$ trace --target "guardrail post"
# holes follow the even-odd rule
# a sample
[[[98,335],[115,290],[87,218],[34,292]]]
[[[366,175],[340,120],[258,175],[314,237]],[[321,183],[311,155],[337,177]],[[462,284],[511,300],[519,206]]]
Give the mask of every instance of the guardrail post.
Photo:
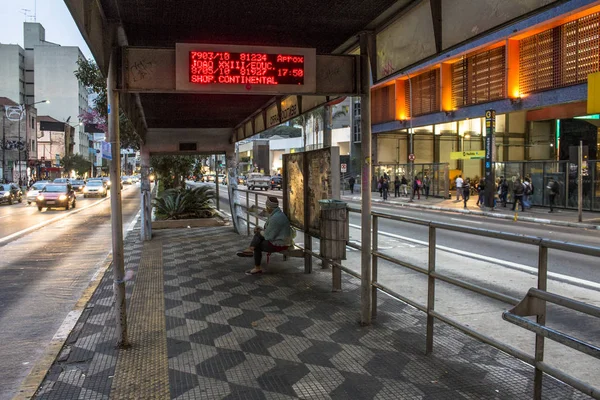
[[[249,194],[250,193],[246,192],[246,217],[247,233],[248,237],[250,234],[250,222],[249,203]]]
[[[372,312],[372,318],[377,316],[377,289],[373,284],[377,282],[378,276],[378,258],[374,253],[372,256],[372,280],[371,284],[373,285],[371,290]],[[372,232],[373,230],[372,239],[372,251],[375,252],[378,250],[378,217],[373,215],[372,224]]]
[[[535,359],[536,365],[535,365],[534,388],[534,400],[542,400],[542,395],[543,371],[539,369],[537,364],[543,361],[544,357],[544,338],[541,334],[536,334],[535,349]],[[547,290],[547,272],[548,252],[548,248],[542,245],[539,246],[538,263],[538,289],[545,291]],[[536,322],[541,325],[545,325],[546,317],[546,302],[543,300],[543,313],[536,316]]]
[[[435,279],[431,274],[435,272],[436,258],[436,228],[432,226],[429,226],[429,240],[428,244],[429,248],[428,259],[428,288],[427,311],[426,347],[426,354],[432,353],[434,340],[434,318],[431,312],[434,311],[435,301]]]

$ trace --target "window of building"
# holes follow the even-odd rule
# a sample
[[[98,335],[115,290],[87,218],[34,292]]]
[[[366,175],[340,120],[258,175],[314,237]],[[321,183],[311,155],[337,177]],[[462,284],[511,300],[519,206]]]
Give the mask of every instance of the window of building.
[[[440,89],[439,85],[440,73],[439,69],[434,69],[409,79],[405,85],[406,107],[406,113],[411,117],[440,111],[439,103],[440,95]]]
[[[482,52],[466,57],[452,65],[452,104],[454,108],[487,102],[502,99],[506,97],[505,88],[505,47],[502,46],[497,48]]]
[[[359,121],[355,121],[353,125],[353,142],[356,143],[360,143],[361,141],[361,122]]]
[[[360,102],[357,102],[353,103],[353,114],[355,118],[360,118],[361,114],[361,104]]]
[[[595,13],[581,18],[521,40],[519,44],[520,52],[520,66],[519,85],[521,93],[529,93],[549,89],[567,86],[585,82],[589,73],[599,72],[600,56],[600,13]]]

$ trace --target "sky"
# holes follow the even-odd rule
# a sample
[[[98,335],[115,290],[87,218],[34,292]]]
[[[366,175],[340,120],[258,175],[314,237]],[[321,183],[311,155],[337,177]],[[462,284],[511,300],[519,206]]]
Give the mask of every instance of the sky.
[[[34,10],[36,10],[36,22],[40,23],[45,29],[46,35],[46,40],[64,46],[78,46],[83,53],[87,58],[91,58],[91,54],[63,0],[37,0],[37,8],[36,5],[36,0],[0,0],[0,43],[5,44],[18,44],[23,48],[23,22],[33,22]]]

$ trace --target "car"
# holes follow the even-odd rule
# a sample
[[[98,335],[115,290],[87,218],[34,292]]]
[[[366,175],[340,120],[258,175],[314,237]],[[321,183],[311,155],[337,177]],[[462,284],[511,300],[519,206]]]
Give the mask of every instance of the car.
[[[71,183],[72,188],[77,194],[77,192],[81,193],[86,185],[86,182],[83,180],[72,180]]]
[[[282,179],[281,175],[276,175],[271,177],[271,189],[282,189]]]
[[[26,200],[28,205],[31,205],[31,203],[35,203],[40,191],[50,182],[44,181],[40,181],[35,183],[31,186],[27,192],[26,196]]]
[[[241,185],[246,185],[246,176],[241,175],[243,176],[238,176],[238,184]]]
[[[42,189],[36,199],[36,203],[39,211],[42,211],[43,208],[52,208],[63,207],[68,211],[71,207],[76,208],[76,195],[70,184],[50,183]]]
[[[134,183],[133,180],[134,179],[130,176],[122,176],[121,178],[121,182],[124,184],[126,184],[130,185]]]
[[[53,183],[66,184],[70,183],[70,179],[68,178],[57,178],[55,179],[54,179]]]
[[[12,205],[15,201],[22,202],[22,192],[20,188],[16,184],[12,183],[5,184],[0,184],[0,203],[6,203]]]
[[[107,196],[108,189],[104,181],[100,180],[89,180],[83,191],[85,198],[96,196],[105,197]]]
[[[135,175],[131,176],[131,177],[133,181],[133,183],[139,183],[141,179],[141,176],[139,175]]]
[[[227,185],[227,177],[223,174],[219,174],[218,177],[218,182],[223,185]]]

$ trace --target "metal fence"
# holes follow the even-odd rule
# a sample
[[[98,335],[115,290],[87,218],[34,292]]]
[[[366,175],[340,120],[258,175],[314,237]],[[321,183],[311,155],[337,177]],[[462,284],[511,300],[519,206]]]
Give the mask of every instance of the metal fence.
[[[596,399],[600,399],[600,390],[593,387],[562,371],[548,365],[544,361],[544,339],[548,338],[562,344],[600,359],[600,347],[582,341],[560,332],[545,327],[546,305],[547,301],[600,318],[600,308],[547,292],[548,270],[548,250],[552,249],[600,258],[600,248],[529,236],[443,223],[377,212],[372,212],[372,277],[363,277],[360,272],[356,272],[339,263],[324,259],[317,253],[311,250],[304,250],[306,254],[330,264],[334,270],[332,276],[334,290],[339,290],[335,282],[341,282],[337,277],[343,271],[367,284],[371,289],[371,315],[377,316],[377,296],[380,291],[427,314],[427,321],[425,338],[426,354],[433,352],[434,334],[434,320],[441,321],[478,340],[494,347],[534,367],[534,399],[542,399],[543,372]],[[537,288],[533,288],[523,300],[472,283],[443,273],[436,270],[436,242],[439,229],[534,246],[538,248]],[[437,280],[517,307],[503,314],[503,318],[536,333],[535,355],[531,355],[519,349],[477,331],[435,310],[436,296],[435,288]],[[384,219],[428,227],[429,234],[428,247],[428,268],[424,268],[382,253],[379,248],[379,219]],[[396,292],[378,280],[378,263],[381,259],[427,276],[427,304],[422,304]],[[260,217],[250,211],[250,199],[253,195],[256,206],[258,202],[258,197],[267,195],[239,189],[235,189],[241,193],[245,193],[245,203],[234,203],[242,211],[233,215],[246,222],[248,235],[250,231],[250,225],[257,225]],[[542,300],[528,315],[536,315],[536,323],[519,316],[524,314],[516,312],[520,305],[528,301],[528,297],[535,297]],[[347,246],[362,251],[362,246],[349,242]],[[350,213],[361,213],[360,209],[348,207]]]
[[[546,188],[551,177],[559,184],[559,194],[555,201],[557,207],[577,209],[578,205],[578,190],[577,165],[566,161],[528,161],[526,162],[511,162],[495,163],[495,174],[497,178],[503,176],[507,178],[509,183],[509,202],[511,199],[513,185],[517,178],[530,177],[534,187],[534,192],[530,199],[532,206],[549,206],[549,194]],[[600,161],[588,161],[588,168],[583,171],[583,210],[600,211]]]
[[[420,164],[414,163],[411,169],[411,164],[383,164],[373,165],[372,170],[374,175],[372,184],[373,186],[372,190],[376,192],[377,179],[385,174],[390,177],[390,190],[393,194],[394,187],[393,182],[396,176],[401,179],[403,175],[409,183],[409,192],[411,192],[410,187],[413,177],[417,177],[422,180],[426,174],[431,180],[430,191],[430,196],[436,197],[449,198],[449,168],[448,163],[430,163]]]

